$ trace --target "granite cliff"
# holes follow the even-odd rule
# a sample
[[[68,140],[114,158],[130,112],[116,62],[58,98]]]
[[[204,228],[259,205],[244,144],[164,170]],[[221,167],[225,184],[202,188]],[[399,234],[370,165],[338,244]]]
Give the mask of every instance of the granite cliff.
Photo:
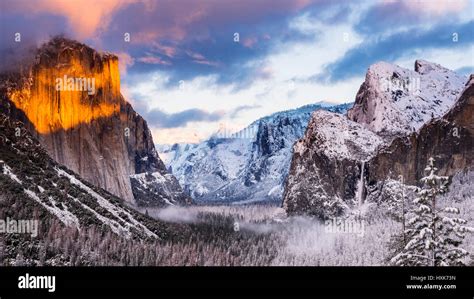
[[[166,168],[156,152],[151,134],[146,122],[121,95],[118,57],[109,53],[100,53],[83,44],[60,37],[56,37],[38,49],[35,60],[29,66],[23,67],[21,72],[2,74],[0,80],[0,90],[2,111],[15,119],[22,121],[30,133],[37,139],[54,160],[77,173],[86,180],[124,199],[133,205],[148,205],[183,204],[186,199],[176,179],[166,172]],[[143,185],[140,179],[146,173],[153,176]]]

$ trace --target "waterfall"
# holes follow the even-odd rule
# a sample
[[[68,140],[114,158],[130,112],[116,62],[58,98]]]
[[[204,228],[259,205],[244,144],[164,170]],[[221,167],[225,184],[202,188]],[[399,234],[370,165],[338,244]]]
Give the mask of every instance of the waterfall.
[[[359,207],[363,204],[363,200],[364,184],[364,175],[365,161],[362,161],[361,168],[361,172],[359,181],[357,186],[356,197],[358,201]]]

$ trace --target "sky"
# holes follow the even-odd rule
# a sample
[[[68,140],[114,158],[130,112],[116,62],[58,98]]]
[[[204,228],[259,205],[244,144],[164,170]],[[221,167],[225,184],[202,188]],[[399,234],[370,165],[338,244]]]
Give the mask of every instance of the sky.
[[[146,120],[152,131],[155,143],[165,144],[198,142],[204,140],[219,129],[237,130],[268,114],[322,101],[337,103],[352,102],[370,65],[379,61],[385,61],[412,69],[416,59],[423,59],[437,63],[464,74],[474,73],[474,0],[402,0],[398,1],[376,0],[362,1],[324,0],[53,0],[1,0],[0,5],[0,52],[4,64],[12,63],[22,48],[38,46],[58,34],[83,42],[98,50],[114,53],[119,56],[122,94]],[[14,42],[15,33],[21,33],[21,43]]]

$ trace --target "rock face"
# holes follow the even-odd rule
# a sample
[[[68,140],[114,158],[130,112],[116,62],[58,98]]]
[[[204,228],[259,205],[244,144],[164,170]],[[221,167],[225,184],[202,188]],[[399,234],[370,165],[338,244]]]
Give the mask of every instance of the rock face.
[[[439,174],[446,176],[452,176],[463,170],[473,169],[474,147],[474,75],[470,79],[455,106],[442,118],[434,119],[422,127],[419,131],[408,136],[396,138],[391,144],[379,152],[368,164],[367,178],[368,182],[367,188],[375,191],[370,195],[376,200],[380,193],[380,183],[389,176],[395,177],[402,175],[406,183],[414,185],[425,175],[424,170],[430,157],[435,158]]]
[[[51,159],[47,152],[31,134],[24,128],[23,123],[14,120],[0,112],[0,185],[2,192],[0,192],[0,211],[2,218],[6,215],[15,215],[19,209],[29,217],[40,217],[39,220],[46,225],[51,225],[51,219],[56,218],[62,225],[84,230],[93,227],[111,232],[124,237],[144,239],[151,238],[159,238],[158,226],[135,210],[123,204],[123,200],[119,199],[108,192],[85,181],[73,172]],[[18,240],[13,242],[4,242],[12,246],[19,246]]]
[[[304,137],[295,143],[293,156],[285,190],[283,206],[288,213],[293,214],[303,213],[323,218],[327,213],[338,215],[342,213],[358,200],[356,192],[364,161],[370,158],[383,143],[382,137],[366,129],[360,124],[350,121],[344,116],[325,111],[315,111],[312,116]]]
[[[281,203],[284,183],[289,170],[294,141],[303,136],[312,112],[319,109],[332,111],[336,113],[345,113],[352,104],[345,104],[333,106],[314,104],[295,109],[281,112],[259,119],[243,130],[229,136],[220,132],[207,141],[195,145],[189,144],[175,145],[159,154],[167,157],[165,161],[187,193],[199,202],[220,202],[224,203],[235,202],[243,203],[268,201]]]
[[[166,169],[156,152],[151,134],[144,119],[134,111],[130,104],[125,101],[120,92],[120,81],[117,56],[110,54],[102,54],[80,43],[62,38],[56,38],[39,48],[35,62],[25,76],[3,76],[1,84],[2,104],[11,115],[24,122],[27,127],[46,149],[53,159],[79,174],[83,178],[97,186],[101,187],[133,204],[143,204],[141,200],[136,201],[135,197],[143,192],[132,187],[130,176],[146,172],[158,174],[165,179],[155,180],[155,190],[172,189],[166,195],[158,193],[156,199],[165,196],[169,203],[182,203],[185,199],[174,177],[167,175]],[[148,202],[155,205],[166,204],[162,199]]]
[[[376,200],[382,193],[386,179],[403,176],[404,183],[415,184],[424,175],[423,171],[429,157],[434,157],[439,164],[440,174],[449,175],[472,167],[473,142],[472,137],[473,116],[472,111],[472,82],[465,86],[466,79],[438,65],[424,61],[416,61],[415,72],[385,63],[379,63],[370,67],[365,80],[359,91],[353,108],[348,111],[347,118],[319,111],[314,113],[303,138],[296,143],[285,190],[283,206],[291,214],[305,213],[324,218],[338,216],[346,210],[362,206],[366,200]],[[406,83],[414,78],[420,82],[418,87],[414,89]]]
[[[365,80],[358,91],[353,108],[348,111],[348,119],[363,124],[369,129],[382,136],[390,137],[407,134],[417,130],[427,122],[433,118],[442,116],[451,108],[464,86],[465,78],[437,64],[417,59],[415,63],[415,71],[402,68],[398,66],[382,62],[373,65],[368,69]]]

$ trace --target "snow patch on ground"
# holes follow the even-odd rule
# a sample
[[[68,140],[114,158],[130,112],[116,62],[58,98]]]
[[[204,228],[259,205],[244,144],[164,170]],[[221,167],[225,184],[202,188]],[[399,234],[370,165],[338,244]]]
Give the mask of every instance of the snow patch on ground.
[[[30,190],[24,190],[24,193],[28,195],[32,199],[40,204],[51,213],[54,215],[62,222],[67,226],[74,226],[78,229],[80,229],[79,219],[72,213],[68,210],[66,206],[61,203],[61,208],[58,207],[58,203],[51,197],[47,197],[51,205],[48,205],[40,199],[36,193]]]
[[[20,184],[22,184],[21,180],[12,172],[12,170],[4,161],[0,160],[1,165],[3,165],[3,174],[8,176],[14,181]]]
[[[112,228],[114,232],[118,233],[118,229],[117,225],[121,227],[120,231],[125,231],[130,237],[130,226],[132,226],[139,230],[144,231],[147,236],[157,238],[157,235],[149,230],[149,229],[134,218],[128,211],[117,206],[111,203],[106,199],[98,194],[93,190],[84,184],[72,175],[68,173],[61,169],[55,168],[58,174],[59,175],[68,178],[72,184],[79,186],[80,188],[84,190],[97,200],[98,204],[119,219],[126,223],[125,227],[110,219],[100,218],[99,219]]]

